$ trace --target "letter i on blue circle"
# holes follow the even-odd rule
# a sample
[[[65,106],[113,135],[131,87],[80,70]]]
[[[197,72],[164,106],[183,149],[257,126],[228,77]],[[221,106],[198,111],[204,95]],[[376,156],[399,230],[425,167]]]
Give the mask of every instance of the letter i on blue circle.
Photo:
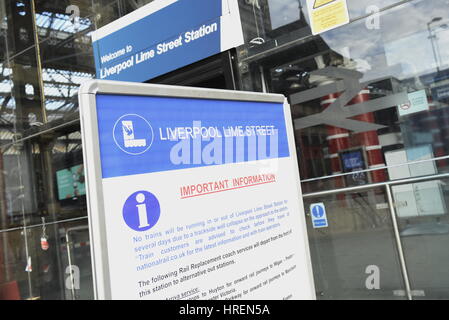
[[[160,206],[159,202],[155,196],[151,193],[147,191],[137,191],[128,197],[123,207],[123,218],[128,227],[136,231],[142,232],[150,229],[155,226],[159,219],[160,215]]]
[[[320,218],[324,216],[324,210],[322,206],[318,205],[317,205],[313,207],[312,211],[313,215],[317,218]]]
[[[145,202],[146,196],[142,193],[138,193],[136,197],[136,201],[140,204],[137,204],[139,221],[139,229],[145,228],[150,226],[148,222],[148,218],[147,205]]]

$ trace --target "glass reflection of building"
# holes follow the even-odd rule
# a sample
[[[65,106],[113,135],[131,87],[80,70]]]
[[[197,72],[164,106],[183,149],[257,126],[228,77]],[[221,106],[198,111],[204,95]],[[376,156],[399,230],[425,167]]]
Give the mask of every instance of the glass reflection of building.
[[[246,45],[148,81],[161,83],[281,93],[289,98],[293,117],[317,293],[318,299],[447,299],[449,295],[449,275],[444,266],[449,259],[445,244],[449,239],[449,224],[447,215],[449,72],[449,18],[446,1],[347,0],[351,23],[316,36],[311,35],[306,0],[238,0]],[[95,77],[90,35],[92,31],[150,2],[143,0],[90,1],[80,0],[70,2],[81,10],[78,18],[66,11],[68,3],[57,1],[5,1],[0,2],[0,144],[0,299],[92,299],[89,239],[83,177],[78,170],[83,166],[77,96],[78,85]],[[362,121],[369,130],[356,132],[343,123],[322,123],[307,125],[304,119],[332,109],[336,119],[340,116],[332,104],[347,99],[343,106],[357,112],[348,120]],[[313,229],[308,216],[309,204],[325,202],[330,227],[320,230]],[[368,266],[379,267],[381,278],[381,289],[368,289],[366,283]],[[67,286],[69,265],[77,265],[80,276],[80,289]],[[350,83],[366,83],[349,97],[344,97]],[[49,248],[45,250],[40,246],[45,227]],[[397,104],[402,93],[408,99]]]

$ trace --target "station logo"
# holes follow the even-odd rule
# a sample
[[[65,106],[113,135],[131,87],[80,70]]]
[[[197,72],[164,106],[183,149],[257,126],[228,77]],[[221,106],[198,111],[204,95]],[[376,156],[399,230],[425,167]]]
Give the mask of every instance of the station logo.
[[[137,191],[128,197],[123,207],[123,218],[128,227],[136,231],[142,232],[150,229],[154,227],[157,223],[159,219],[160,215],[160,206],[159,202],[155,196],[151,193],[147,191]]]
[[[149,122],[144,118],[135,114],[127,114],[118,119],[114,126],[113,133],[114,140],[119,149],[128,154],[133,155],[140,155],[146,152],[150,149],[154,139],[154,134],[153,129]]]

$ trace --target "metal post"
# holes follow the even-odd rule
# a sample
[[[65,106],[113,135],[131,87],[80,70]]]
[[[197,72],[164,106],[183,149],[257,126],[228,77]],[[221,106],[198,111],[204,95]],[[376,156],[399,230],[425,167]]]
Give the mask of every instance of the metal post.
[[[391,186],[387,184],[385,187],[386,189],[391,216],[393,227],[395,238],[399,256],[401,268],[404,280],[407,297],[410,300],[412,300],[412,296],[410,284],[404,254],[401,240],[398,227],[396,215],[394,202],[391,190]]]
[[[69,236],[69,232],[66,232],[66,244],[68,259],[68,266],[70,274],[71,288],[72,300],[76,300],[76,296],[74,288],[74,282],[72,266],[71,253],[71,246],[72,244]]]
[[[35,1],[31,0],[31,12],[34,40],[35,45],[36,61],[36,68],[37,78],[39,85],[39,90],[41,109],[41,114],[40,118],[41,118],[43,122],[47,122],[47,117],[45,100],[43,75],[42,68],[42,59],[40,51],[40,47],[38,29],[36,22],[36,12]]]
[[[430,25],[434,22],[441,20],[442,19],[436,20],[437,18],[431,21],[432,22],[427,23],[427,27],[431,44],[434,57],[436,63],[436,67],[438,74],[440,71],[440,67],[439,63],[435,46],[434,41],[434,37],[436,37],[436,36],[432,34],[431,28]]]

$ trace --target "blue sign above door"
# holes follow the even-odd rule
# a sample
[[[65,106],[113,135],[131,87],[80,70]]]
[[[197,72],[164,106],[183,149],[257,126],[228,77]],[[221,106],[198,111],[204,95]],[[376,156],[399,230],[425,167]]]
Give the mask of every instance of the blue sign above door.
[[[92,36],[97,78],[102,79],[138,82],[143,82],[237,46],[243,44],[243,37],[237,0],[157,0],[117,20],[94,32]]]

